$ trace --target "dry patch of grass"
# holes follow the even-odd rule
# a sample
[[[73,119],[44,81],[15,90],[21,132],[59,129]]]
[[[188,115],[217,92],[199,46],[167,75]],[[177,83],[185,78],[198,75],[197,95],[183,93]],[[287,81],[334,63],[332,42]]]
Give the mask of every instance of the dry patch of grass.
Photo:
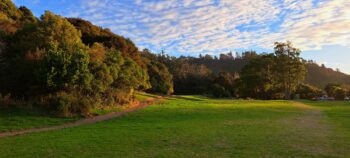
[[[281,123],[289,126],[290,130],[290,135],[285,137],[290,142],[290,146],[298,152],[311,153],[312,155],[325,156],[336,156],[336,153],[332,152],[333,148],[331,143],[330,138],[333,134],[333,127],[327,122],[325,117],[323,113],[319,108],[298,102],[292,102],[292,105],[303,110],[304,111],[297,116],[286,118],[281,120]]]

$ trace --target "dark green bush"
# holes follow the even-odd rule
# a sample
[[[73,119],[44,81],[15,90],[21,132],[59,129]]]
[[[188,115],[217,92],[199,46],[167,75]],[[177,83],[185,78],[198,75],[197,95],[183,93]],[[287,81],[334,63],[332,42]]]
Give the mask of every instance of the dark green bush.
[[[341,100],[345,98],[347,94],[346,95],[347,90],[343,85],[334,83],[330,83],[326,85],[325,90],[326,91],[328,96],[331,97],[333,97],[338,100]]]
[[[76,114],[81,114],[83,115],[88,114],[93,106],[92,102],[86,98],[85,97],[81,97],[75,94],[71,94],[64,92],[59,92],[55,94],[50,96],[49,95],[48,103],[47,103],[51,110],[52,110],[57,114],[63,116],[72,116]]]
[[[335,99],[340,100],[341,100],[345,99],[346,95],[346,90],[342,88],[337,88],[335,91]]]
[[[11,95],[10,94],[4,95],[3,96],[0,92],[0,107],[3,107],[8,105],[9,103],[10,105],[11,99]]]
[[[317,87],[312,86],[307,84],[302,84],[298,86],[295,93],[300,95],[300,99],[312,99],[317,97],[321,97],[323,94],[322,90],[317,88]]]
[[[232,96],[228,90],[227,90],[222,86],[218,84],[213,84],[210,88],[211,93],[213,97],[219,98],[226,97],[232,97]]]

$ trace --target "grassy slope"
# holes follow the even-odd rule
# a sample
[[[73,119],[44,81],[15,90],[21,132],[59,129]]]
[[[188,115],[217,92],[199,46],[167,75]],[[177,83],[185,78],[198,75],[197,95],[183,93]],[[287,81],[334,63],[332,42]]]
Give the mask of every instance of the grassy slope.
[[[330,102],[338,106],[328,107],[329,102],[316,103],[312,102],[302,102],[304,103],[281,101],[247,101],[213,100],[197,97],[169,98],[164,102],[120,118],[95,124],[51,132],[39,133],[17,137],[0,139],[0,157],[135,157],[264,157],[349,157],[350,141],[350,111],[350,104],[342,102]]]

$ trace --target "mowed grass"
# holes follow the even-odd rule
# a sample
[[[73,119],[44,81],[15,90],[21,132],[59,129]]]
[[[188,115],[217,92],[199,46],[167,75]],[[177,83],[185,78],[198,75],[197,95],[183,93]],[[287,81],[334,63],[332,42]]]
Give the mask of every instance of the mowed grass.
[[[46,112],[38,109],[28,109],[12,107],[10,108],[4,108],[0,109],[0,132],[14,131],[23,129],[34,128],[45,127],[62,124],[68,122],[77,120],[80,118],[76,117],[72,118],[54,117]]]
[[[18,107],[10,107],[6,108],[0,108],[0,132],[16,131],[24,129],[33,128],[48,127],[78,120],[83,117],[70,117],[72,118],[64,117],[56,117],[44,110],[36,109],[29,109]],[[98,115],[103,115],[112,112],[117,112],[125,110],[129,106],[111,106],[113,107],[97,108],[92,110],[92,113]],[[156,98],[157,95],[150,94],[142,92],[137,92],[135,99],[142,101],[148,98]]]
[[[181,96],[164,99],[162,102],[119,118],[95,124],[60,130],[6,138],[0,138],[0,157],[124,157],[235,157],[350,157],[350,102],[315,102],[303,101],[299,102],[287,101],[250,101],[209,99],[197,96]]]
[[[135,99],[139,101],[143,101],[151,98],[157,98],[158,96],[159,95],[149,94],[151,93],[140,92],[136,92]]]

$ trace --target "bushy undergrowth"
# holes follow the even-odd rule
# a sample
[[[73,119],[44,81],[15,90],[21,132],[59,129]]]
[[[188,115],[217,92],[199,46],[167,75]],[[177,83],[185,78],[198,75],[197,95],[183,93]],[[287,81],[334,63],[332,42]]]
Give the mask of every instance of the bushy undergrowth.
[[[72,116],[76,114],[87,114],[93,107],[93,101],[85,97],[82,97],[76,94],[71,94],[64,92],[59,92],[57,93],[49,96],[48,98],[48,102],[47,102],[49,109],[53,111],[58,115],[68,116]]]
[[[11,102],[10,95],[9,94],[7,95],[2,95],[0,92],[0,107],[3,107],[7,105]]]

